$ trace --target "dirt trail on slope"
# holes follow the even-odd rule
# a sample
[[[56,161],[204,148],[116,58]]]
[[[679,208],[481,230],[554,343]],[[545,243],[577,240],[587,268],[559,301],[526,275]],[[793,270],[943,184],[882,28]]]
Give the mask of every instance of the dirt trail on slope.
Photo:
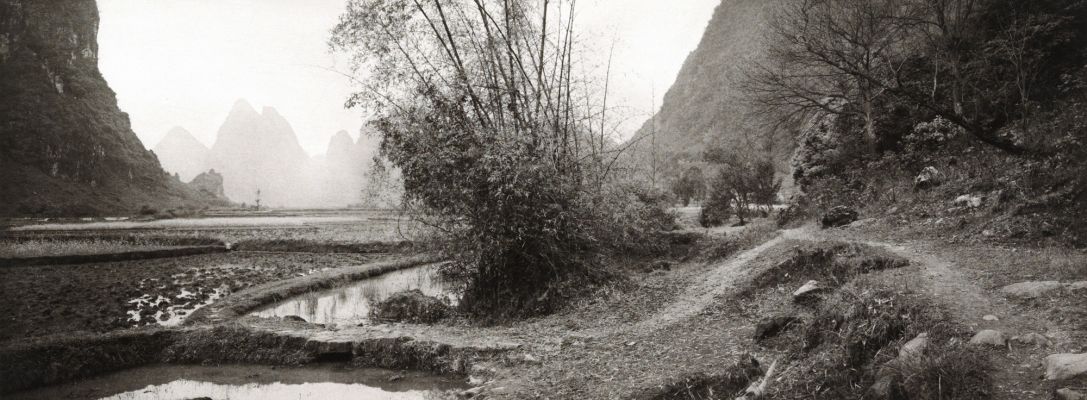
[[[977,284],[978,279],[969,275],[973,272],[945,258],[954,254],[941,254],[922,243],[902,244],[842,237],[832,232],[816,234],[811,240],[843,240],[884,249],[899,256],[909,259],[912,264],[919,267],[921,291],[948,311],[952,319],[975,332],[990,329],[1002,332],[1009,341],[1007,348],[993,348],[979,347],[977,351],[988,351],[992,356],[992,376],[995,389],[994,399],[1046,399],[1050,398],[1044,382],[1037,378],[1042,374],[1041,360],[1054,349],[1021,344],[1009,340],[1013,337],[1030,333],[1038,333],[1049,337],[1055,344],[1068,341],[1068,334],[1052,321],[1017,308],[1003,296],[991,292]],[[994,321],[988,321],[983,318],[990,315],[999,318]]]
[[[774,238],[754,248],[745,251],[730,258],[725,262],[705,273],[703,279],[690,286],[676,299],[672,303],[658,311],[648,319],[639,322],[630,330],[636,333],[644,333],[651,332],[676,323],[690,317],[697,315],[713,303],[716,298],[734,290],[741,289],[743,284],[753,277],[755,272],[748,268],[751,262],[767,250],[781,243],[786,240],[810,237],[809,228],[799,228],[783,231]]]

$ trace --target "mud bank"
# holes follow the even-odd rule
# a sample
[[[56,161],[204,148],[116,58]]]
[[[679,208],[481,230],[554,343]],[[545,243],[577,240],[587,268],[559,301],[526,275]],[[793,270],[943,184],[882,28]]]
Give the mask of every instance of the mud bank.
[[[145,329],[98,335],[63,335],[66,337],[47,337],[10,344],[0,348],[0,359],[4,360],[0,365],[0,393],[7,393],[51,385],[101,374],[154,363],[161,360],[162,351],[171,345],[183,332],[158,329]]]
[[[143,329],[100,335],[59,338],[45,338],[9,344],[0,349],[0,359],[6,360],[0,366],[0,395],[57,384],[150,364],[245,364],[299,366],[321,362],[345,362],[357,367],[421,371],[460,376],[466,374],[475,362],[494,358],[519,347],[515,344],[487,343],[472,343],[461,340],[421,339],[374,330],[364,333],[356,331],[346,335],[327,335],[304,324],[285,322],[286,327],[273,330],[233,323],[210,327],[175,329]]]
[[[15,258],[0,258],[0,268],[51,265],[71,265],[95,263],[131,261],[179,257],[208,254],[225,253],[232,250],[224,245],[199,246],[169,249],[98,254],[54,256]]]

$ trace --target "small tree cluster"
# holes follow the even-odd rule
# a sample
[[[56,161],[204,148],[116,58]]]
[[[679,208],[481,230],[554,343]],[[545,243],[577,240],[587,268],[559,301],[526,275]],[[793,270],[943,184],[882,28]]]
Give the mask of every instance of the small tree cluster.
[[[736,215],[739,225],[745,225],[753,210],[762,207],[768,212],[771,208],[782,185],[782,180],[776,176],[776,171],[772,160],[766,157],[751,159],[717,148],[707,152],[705,156],[707,161],[712,163],[719,169],[709,187],[709,199],[703,207],[700,222],[705,226],[722,225],[729,215]]]
[[[684,207],[688,206],[692,200],[699,201],[705,197],[706,189],[706,183],[702,169],[696,166],[691,166],[677,179],[672,183],[672,191]]]

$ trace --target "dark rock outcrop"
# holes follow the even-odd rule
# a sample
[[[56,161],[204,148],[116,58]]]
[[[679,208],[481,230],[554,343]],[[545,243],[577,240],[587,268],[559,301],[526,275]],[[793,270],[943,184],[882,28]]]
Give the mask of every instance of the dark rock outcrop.
[[[844,206],[839,206],[831,209],[822,217],[821,221],[823,229],[827,228],[838,227],[847,225],[857,221],[859,214],[854,210]]]
[[[435,297],[427,296],[418,290],[412,290],[395,293],[385,300],[375,305],[370,314],[371,318],[379,321],[417,323],[433,323],[441,320],[451,315],[452,311],[451,307]]]
[[[208,171],[197,175],[189,184],[192,188],[201,192],[209,196],[222,199],[226,199],[224,188],[224,180],[221,174],[217,173],[214,169]]]
[[[0,155],[0,215],[33,214],[62,215],[85,215],[133,212],[143,205],[159,208],[204,206],[210,201],[165,174],[154,155],[145,149],[131,129],[128,116],[118,108],[115,95],[103,78],[98,67],[98,10],[94,0],[75,0],[60,2],[20,0],[0,0]]]

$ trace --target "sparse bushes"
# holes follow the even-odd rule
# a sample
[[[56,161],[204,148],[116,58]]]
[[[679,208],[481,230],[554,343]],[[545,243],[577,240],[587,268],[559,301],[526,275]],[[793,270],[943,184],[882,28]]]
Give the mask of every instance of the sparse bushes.
[[[773,398],[790,399],[895,398],[894,393],[908,395],[910,399],[987,399],[990,386],[987,357],[953,339],[961,334],[954,326],[946,322],[948,318],[943,312],[917,296],[891,290],[871,280],[861,279],[846,286],[820,306],[814,319],[806,328],[803,348],[793,355],[800,359],[774,390]],[[896,359],[902,344],[922,333],[928,334],[928,344],[918,354],[907,359]],[[885,382],[885,387],[874,386],[878,382]]]

